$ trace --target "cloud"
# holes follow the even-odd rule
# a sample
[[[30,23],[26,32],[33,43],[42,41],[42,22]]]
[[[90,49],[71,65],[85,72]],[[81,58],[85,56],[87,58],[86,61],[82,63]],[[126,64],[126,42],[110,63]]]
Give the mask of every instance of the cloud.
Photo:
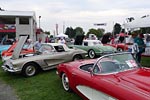
[[[150,13],[150,9],[149,4],[150,6],[150,1],[146,0],[43,0],[24,0],[26,1],[18,0],[1,0],[1,7],[4,9],[9,10],[34,11],[36,12],[37,20],[38,23],[38,16],[41,16],[41,26],[44,30],[53,32],[54,29],[55,31],[55,24],[58,23],[60,32],[62,32],[62,27],[65,22],[65,27],[71,27],[69,26],[75,27],[79,26],[83,27],[83,29],[87,31],[88,29],[93,27],[98,28],[92,25],[95,23],[98,23],[105,22],[109,24],[105,27],[108,31],[112,31],[112,25],[117,22],[122,24],[128,16],[129,17],[140,17],[144,15],[146,15]]]

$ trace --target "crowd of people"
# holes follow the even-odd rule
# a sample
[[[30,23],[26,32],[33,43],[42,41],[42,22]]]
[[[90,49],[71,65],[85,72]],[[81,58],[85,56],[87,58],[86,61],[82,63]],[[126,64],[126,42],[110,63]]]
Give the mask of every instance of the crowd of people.
[[[26,44],[24,48],[28,49],[34,47],[34,50],[37,51],[40,49],[42,42],[43,44],[42,38],[39,38],[38,41],[37,41],[33,43],[34,42],[30,39],[29,38],[26,42]],[[61,38],[58,38],[56,42],[58,43],[65,44],[66,44],[66,42],[64,38],[63,37],[59,37]],[[49,43],[50,41],[49,42],[48,38],[46,38],[45,43]]]
[[[143,39],[144,38],[143,34],[139,34],[135,32],[133,34],[132,32],[130,36],[127,40],[126,43],[128,46],[128,52],[130,52],[134,54],[135,54],[135,56],[138,62],[140,63],[141,59],[141,55],[144,51],[145,53],[145,48],[146,46]]]
[[[112,37],[110,40],[110,37],[106,36],[104,38],[104,35],[102,40],[101,40],[103,44],[107,44],[105,43],[110,42],[113,44],[114,43],[125,43],[127,46],[128,44],[128,52],[132,52],[130,53],[135,54],[135,56],[138,62],[140,63],[141,59],[141,55],[144,51],[145,53],[145,48],[146,46],[143,38],[144,38],[143,34],[139,34],[136,32],[134,32],[127,35],[129,36],[126,40],[125,36],[121,35],[119,37],[117,41],[117,42],[114,40],[117,38]],[[38,41],[37,41],[31,46],[35,46],[34,47],[35,50],[39,50],[40,46],[41,48],[42,39],[40,38],[39,37]],[[66,42],[64,38],[62,37],[58,38],[57,37],[57,41],[55,41],[55,42],[63,44],[66,44]],[[45,42],[46,43],[48,43],[49,42],[48,37]],[[28,41],[30,43],[31,41],[32,40]]]
[[[145,52],[146,43],[144,39],[144,35],[140,33],[136,32],[129,32],[128,34],[122,33],[118,34],[114,36],[112,36],[108,34],[103,36],[101,40],[103,44],[109,44],[107,43],[113,44],[124,43],[126,46],[127,44],[128,50],[126,51],[130,52],[135,55],[136,58],[139,63],[141,62],[141,56],[143,52]]]

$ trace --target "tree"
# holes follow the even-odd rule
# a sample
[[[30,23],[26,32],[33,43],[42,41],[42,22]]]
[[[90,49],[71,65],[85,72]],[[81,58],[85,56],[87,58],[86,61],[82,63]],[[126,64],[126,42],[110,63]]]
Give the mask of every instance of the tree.
[[[49,31],[45,31],[45,34],[50,35],[50,32]]]
[[[86,36],[89,37],[89,34],[94,34],[99,38],[101,38],[102,37],[104,33],[104,29],[98,29],[90,28],[92,29],[88,29],[90,30],[88,31]]]
[[[101,42],[104,44],[108,44],[106,43],[110,42],[110,37],[113,35],[111,33],[107,33],[105,34],[104,34],[101,40]]]
[[[84,35],[85,33],[81,27],[76,27],[74,30],[77,36],[78,35]]]
[[[77,45],[81,45],[83,41],[84,37],[84,33],[85,33],[81,27],[76,27],[74,30],[76,34],[75,39],[75,40],[74,44]]]
[[[120,24],[118,23],[117,22],[114,26],[114,30],[113,31],[114,35],[119,34],[121,30],[122,29]]]
[[[74,38],[75,36],[75,32],[72,27],[67,27],[65,32],[66,36],[67,34],[69,38]]]

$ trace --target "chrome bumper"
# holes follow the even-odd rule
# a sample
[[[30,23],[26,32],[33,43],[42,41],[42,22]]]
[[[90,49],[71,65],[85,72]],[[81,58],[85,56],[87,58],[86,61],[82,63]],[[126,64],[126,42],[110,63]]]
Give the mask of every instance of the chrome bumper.
[[[0,66],[2,67],[4,71],[12,72],[16,73],[21,72],[21,69],[16,69],[8,67],[5,65]]]

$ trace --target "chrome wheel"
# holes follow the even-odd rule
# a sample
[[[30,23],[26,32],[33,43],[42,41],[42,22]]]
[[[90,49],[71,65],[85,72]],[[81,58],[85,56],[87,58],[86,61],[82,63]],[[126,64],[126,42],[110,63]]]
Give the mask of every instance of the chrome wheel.
[[[35,67],[31,65],[32,66],[28,66],[26,69],[26,72],[27,76],[33,76],[34,75],[36,71]]]
[[[70,91],[69,82],[69,80],[66,74],[64,72],[62,75],[62,83],[63,87],[65,90],[66,91]]]
[[[28,64],[27,64],[23,67],[22,72],[23,75],[27,77],[34,76],[37,72],[37,68],[35,64],[31,63],[30,63]]]
[[[90,50],[88,53],[88,56],[91,58],[95,58],[96,54],[95,54],[94,50]]]

